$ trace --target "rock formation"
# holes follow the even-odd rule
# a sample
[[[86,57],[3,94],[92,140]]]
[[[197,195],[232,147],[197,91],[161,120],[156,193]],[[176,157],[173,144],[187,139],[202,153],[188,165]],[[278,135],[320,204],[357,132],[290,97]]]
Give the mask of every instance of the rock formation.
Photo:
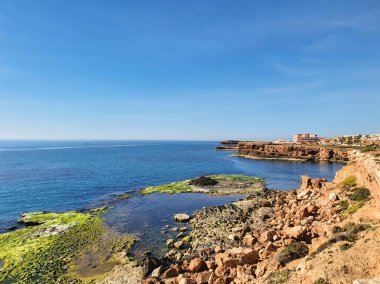
[[[374,279],[380,275],[380,229],[378,225],[380,221],[379,206],[380,179],[379,164],[374,155],[354,151],[349,154],[350,160],[347,166],[337,173],[334,182],[329,182],[325,179],[313,179],[303,175],[300,190],[284,191],[269,190],[251,195],[246,198],[223,206],[205,208],[194,213],[192,217],[191,249],[182,252],[181,260],[173,259],[171,264],[146,279],[144,283],[191,283],[195,284],[208,283],[212,284],[225,283],[241,284],[246,283],[353,283],[371,283],[356,279]],[[339,157],[345,157],[342,151]]]
[[[237,149],[237,155],[249,158],[274,159],[291,159],[313,161],[313,160],[328,161],[339,161],[341,162],[348,161],[349,157],[348,156],[347,149],[343,148],[338,148],[319,146],[286,145],[281,145],[275,144],[268,142],[262,142],[260,141],[256,142],[239,142]]]

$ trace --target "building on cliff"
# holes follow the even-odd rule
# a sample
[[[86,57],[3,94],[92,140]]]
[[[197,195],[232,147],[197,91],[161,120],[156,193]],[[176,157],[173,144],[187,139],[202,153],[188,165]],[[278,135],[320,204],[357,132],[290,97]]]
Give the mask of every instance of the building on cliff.
[[[293,135],[293,141],[294,143],[305,144],[315,144],[319,142],[319,137],[315,134],[311,134],[307,133],[305,134],[297,134]]]

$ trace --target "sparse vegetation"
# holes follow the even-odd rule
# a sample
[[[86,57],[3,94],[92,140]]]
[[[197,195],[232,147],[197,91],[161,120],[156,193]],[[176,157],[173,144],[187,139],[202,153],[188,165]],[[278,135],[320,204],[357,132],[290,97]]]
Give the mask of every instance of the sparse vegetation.
[[[365,147],[360,149],[361,152],[367,152],[374,151],[378,149],[376,146],[367,146]]]
[[[343,227],[335,226],[332,229],[334,236],[327,241],[319,246],[316,251],[312,253],[312,256],[314,256],[319,253],[320,253],[330,247],[331,245],[340,241],[347,241],[353,243],[357,240],[358,236],[359,233],[366,230],[372,226],[368,224],[359,224],[349,223]],[[350,247],[349,247],[345,244],[344,243],[342,249],[340,246],[340,250],[344,250],[349,248],[353,245],[349,243]]]
[[[352,244],[350,243],[344,243],[339,246],[340,251],[344,251],[347,250],[352,247]]]
[[[340,209],[343,211],[348,209],[349,205],[349,204],[348,200],[344,200],[340,201]]]
[[[342,184],[342,186],[352,187],[356,185],[357,178],[354,176],[349,176],[347,177],[343,180],[341,184]]]
[[[299,242],[295,242],[290,244],[281,251],[277,256],[278,261],[283,265],[293,260],[306,256],[308,252],[308,247],[305,243]]]
[[[287,280],[288,280],[290,273],[289,269],[285,269],[283,270],[277,271],[270,274],[268,278],[268,282],[271,283],[283,283]]]
[[[353,193],[349,195],[349,199],[353,201],[364,201],[368,200],[371,194],[369,189],[365,188],[355,188],[353,191]]]
[[[318,278],[316,281],[315,280],[313,284],[328,284],[328,282],[323,278],[322,277]]]
[[[149,187],[139,190],[142,195],[149,194],[156,192],[170,194],[187,193],[192,192],[192,181],[198,180],[197,179],[193,180],[186,180],[157,186]],[[264,180],[263,178],[240,175],[212,175],[203,177],[217,182],[223,180],[234,181],[239,182],[237,181],[251,182],[249,181],[256,182],[263,182]]]

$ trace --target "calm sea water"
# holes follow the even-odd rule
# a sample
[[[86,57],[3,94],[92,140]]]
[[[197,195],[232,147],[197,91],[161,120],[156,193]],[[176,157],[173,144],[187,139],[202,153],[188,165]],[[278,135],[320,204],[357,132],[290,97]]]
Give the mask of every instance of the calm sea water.
[[[229,152],[220,152],[213,150],[218,142],[102,141],[0,141],[0,231],[14,225],[20,213],[35,211],[60,211],[85,209],[114,201],[112,194],[126,192],[149,186],[210,174],[242,174],[266,177],[268,188],[283,189],[298,188],[301,174],[307,174],[313,177],[325,177],[331,180],[336,172],[343,165],[335,163],[310,163],[279,161],[251,160],[228,156]],[[157,236],[163,224],[170,223],[173,214],[179,211],[190,213],[204,206],[220,205],[238,197],[210,197],[200,194],[173,196],[155,194],[145,198],[135,197],[129,200],[118,201],[106,217],[108,223],[118,231]]]

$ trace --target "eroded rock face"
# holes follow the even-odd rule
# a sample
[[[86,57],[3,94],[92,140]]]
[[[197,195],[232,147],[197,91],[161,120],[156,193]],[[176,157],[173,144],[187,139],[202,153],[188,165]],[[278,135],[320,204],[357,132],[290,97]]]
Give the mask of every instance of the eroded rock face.
[[[380,208],[380,164],[378,163],[373,155],[367,153],[363,153],[358,150],[349,152],[350,160],[347,165],[337,172],[333,183],[339,184],[346,178],[350,176],[355,176],[357,180],[357,184],[366,188],[370,189],[372,197],[375,199],[378,208]]]
[[[238,155],[246,156],[250,156],[258,158],[267,158],[290,159],[313,160],[340,161],[348,161],[348,157],[347,150],[343,149],[321,147],[315,146],[287,145],[279,145],[273,144],[269,142],[239,142],[237,149]]]

